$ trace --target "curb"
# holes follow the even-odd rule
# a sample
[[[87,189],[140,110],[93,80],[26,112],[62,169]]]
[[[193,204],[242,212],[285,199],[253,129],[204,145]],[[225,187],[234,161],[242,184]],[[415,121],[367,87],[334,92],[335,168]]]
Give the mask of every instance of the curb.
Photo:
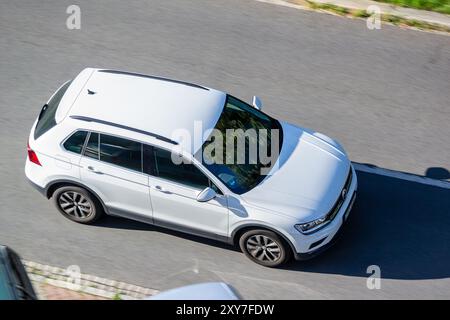
[[[132,300],[141,299],[158,293],[158,290],[142,287],[135,285],[81,273],[70,271],[70,267],[66,269],[42,264],[30,261],[22,260],[31,281],[39,283],[43,283],[58,287],[93,295],[109,299],[128,300]]]
[[[382,8],[380,15],[382,23],[390,25],[394,25],[400,27],[415,30],[435,33],[443,35],[450,35],[450,16],[448,17],[449,23],[443,23],[436,21],[432,21],[428,18],[421,18],[416,16],[412,17],[408,14],[391,10],[386,11],[382,9],[390,6],[395,9],[399,8],[404,11],[408,10],[412,12],[417,12],[424,11],[435,15],[439,15],[447,17],[445,14],[429,11],[394,6],[390,4],[379,2],[374,2],[374,5]],[[354,19],[367,19],[368,15],[366,8],[361,8],[360,6],[348,5],[339,1],[327,0],[255,0],[255,1],[292,8],[301,10],[321,12],[337,16],[341,16]],[[360,16],[361,12],[364,12],[364,16]]]

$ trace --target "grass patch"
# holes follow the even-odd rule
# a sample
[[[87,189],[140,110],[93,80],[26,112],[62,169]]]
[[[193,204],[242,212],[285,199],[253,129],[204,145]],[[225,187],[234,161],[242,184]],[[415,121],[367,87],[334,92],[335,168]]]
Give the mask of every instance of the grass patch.
[[[399,17],[394,15],[384,14],[386,15],[382,15],[382,21],[388,22],[396,25],[400,24],[402,21],[403,20]]]
[[[450,14],[450,0],[376,0],[374,1],[393,4],[399,6],[431,11],[433,11],[446,14]]]
[[[420,29],[437,31],[446,32],[450,33],[450,28],[440,25],[425,22],[412,19],[407,19],[392,15],[391,15],[386,14],[381,16],[381,20],[387,22],[391,23],[395,25],[404,25]]]
[[[114,300],[122,300],[121,295],[118,293],[117,293],[111,298]]]
[[[370,16],[370,14],[365,10],[356,10],[353,12],[353,16],[360,18],[366,18]]]
[[[346,15],[350,13],[350,10],[346,8],[338,6],[331,4],[323,4],[314,2],[310,2],[308,1],[309,4],[312,9],[330,11],[328,12],[333,12],[340,15]]]
[[[408,26],[420,29],[437,31],[446,32],[450,33],[450,28],[442,25],[424,22],[416,20],[403,18],[398,16],[387,14],[381,14],[381,20],[385,22],[400,26]],[[371,16],[366,10],[354,10],[330,4],[323,4],[308,0],[307,5],[312,9],[321,10],[330,12],[335,13],[342,16],[348,16],[365,19]],[[290,1],[297,2],[298,1]],[[448,2],[449,0],[445,0]]]

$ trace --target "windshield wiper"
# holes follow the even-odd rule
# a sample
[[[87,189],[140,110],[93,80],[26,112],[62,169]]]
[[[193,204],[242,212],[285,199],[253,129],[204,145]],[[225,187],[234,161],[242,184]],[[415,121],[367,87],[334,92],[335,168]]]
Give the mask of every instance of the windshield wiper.
[[[38,120],[42,120],[41,119],[45,112],[48,108],[48,104],[45,104],[42,108],[38,117]]]

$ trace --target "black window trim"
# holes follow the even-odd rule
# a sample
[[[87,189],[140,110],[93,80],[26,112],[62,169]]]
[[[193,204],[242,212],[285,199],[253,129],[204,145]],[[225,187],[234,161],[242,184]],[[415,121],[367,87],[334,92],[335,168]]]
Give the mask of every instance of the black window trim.
[[[79,156],[83,155],[85,148],[90,136],[90,130],[86,129],[79,128],[74,130],[71,133],[65,137],[60,144],[60,146],[65,152],[69,152],[75,154]],[[64,145],[67,141],[69,139],[75,134],[75,133],[83,131],[87,132],[87,134],[80,153],[77,153],[72,151],[65,148]]]
[[[81,156],[91,159],[100,161],[100,132],[89,130],[87,131],[89,131],[82,151]],[[98,135],[98,143],[97,141],[98,154],[97,159],[92,157],[86,156],[85,153],[87,145],[88,144],[92,133],[97,133]]]
[[[152,149],[152,156],[155,157],[155,148],[159,148],[170,152],[174,151],[163,146],[155,145],[151,143],[111,133],[88,129],[84,129],[80,128],[73,131],[62,143],[66,140],[73,134],[78,131],[87,131],[88,133],[81,154],[73,153],[83,157],[104,163],[125,170],[135,173],[139,174],[143,174],[150,177],[157,178],[181,186],[181,187],[193,189],[193,187],[171,180],[163,178],[156,174],[156,170],[154,175],[144,172],[144,145],[150,146]],[[141,172],[135,170],[104,161],[100,160],[100,142],[102,134],[137,142],[141,144]],[[92,133],[96,133],[99,134],[98,145],[99,154],[97,159],[95,158],[85,156],[85,149]],[[215,185],[219,191],[217,194],[223,196],[226,194],[223,190],[223,188],[213,181],[209,175],[207,170],[193,161],[191,162],[200,172],[206,176],[209,181],[209,187],[211,187],[211,183]],[[155,159],[153,159],[153,165],[155,165]]]
[[[178,142],[172,140],[163,136],[150,132],[131,127],[124,125],[94,118],[82,116],[73,115],[69,117],[76,120],[78,120],[88,122],[93,122],[97,123],[111,126],[131,131],[150,136],[159,140],[161,140],[174,145],[178,145]]]

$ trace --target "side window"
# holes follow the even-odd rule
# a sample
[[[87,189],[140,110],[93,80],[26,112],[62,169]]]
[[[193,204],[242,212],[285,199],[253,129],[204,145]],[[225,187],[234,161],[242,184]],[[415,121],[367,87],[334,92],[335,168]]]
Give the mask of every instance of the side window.
[[[155,164],[154,160],[153,147],[148,145],[143,144],[143,172],[150,175],[155,175]]]
[[[122,138],[101,134],[100,137],[100,160],[109,163],[140,172],[142,172],[142,145],[141,143]]]
[[[96,159],[99,159],[99,134],[91,131],[89,139],[84,151],[84,156]]]
[[[155,174],[156,176],[199,189],[203,189],[209,186],[209,180],[195,165],[191,164],[176,164],[172,161],[171,157],[171,153],[172,152],[157,148],[154,148]]]
[[[66,150],[69,151],[79,154],[81,154],[87,135],[87,131],[77,131],[69,138],[65,141],[63,145]]]

